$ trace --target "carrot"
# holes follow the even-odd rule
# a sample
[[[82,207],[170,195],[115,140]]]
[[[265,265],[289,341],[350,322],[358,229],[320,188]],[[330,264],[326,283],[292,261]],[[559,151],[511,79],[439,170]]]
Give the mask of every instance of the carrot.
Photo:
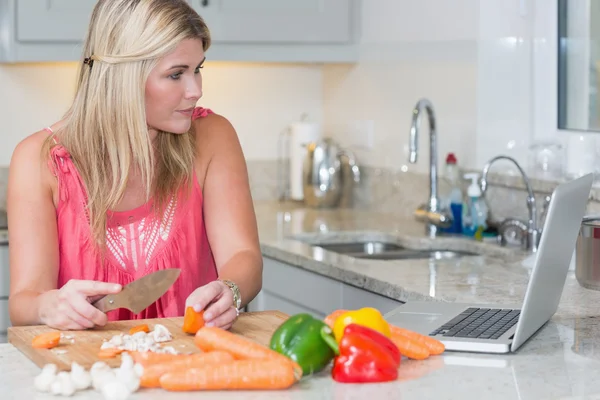
[[[143,325],[139,325],[132,327],[129,331],[129,335],[132,335],[138,332],[142,332],[141,331],[148,333],[150,331],[148,325],[146,324],[141,324]]]
[[[324,323],[328,325],[332,330],[336,319],[341,315],[346,312],[348,311],[346,310],[338,310],[334,311],[330,314],[324,319]]]
[[[196,312],[192,306],[187,306],[185,311],[182,330],[186,333],[195,334],[198,330],[204,326],[204,311]]]
[[[134,362],[146,367],[157,364],[161,364],[170,362],[178,360],[183,360],[190,356],[190,354],[181,354],[159,353],[148,351],[149,352],[132,351],[128,351]]]
[[[294,369],[301,371],[301,367],[289,358],[269,348],[226,330],[221,328],[204,326],[195,335],[194,342],[197,347],[204,351],[213,351],[218,350],[230,352],[237,360],[252,359],[269,359],[282,360],[293,365]]]
[[[437,355],[442,354],[445,350],[444,344],[435,338],[420,334],[419,333],[395,326],[391,325],[390,326],[392,337],[397,336],[408,338],[426,347],[431,355]]]
[[[398,348],[401,354],[411,359],[422,360],[427,358],[431,355],[428,350],[425,346],[405,337],[397,335],[395,336],[392,335],[390,339]]]
[[[98,357],[101,358],[111,358],[115,357],[123,352],[123,350],[122,349],[114,348],[107,348],[105,349],[101,349],[98,353]]]
[[[164,389],[172,391],[215,390],[249,389],[270,390],[286,389],[292,386],[298,378],[291,363],[284,362],[272,359],[246,359],[219,365],[207,365],[186,370],[179,370],[164,374],[160,379],[160,386]]]
[[[156,363],[144,368],[140,383],[141,387],[153,388],[160,387],[160,377],[167,373],[193,368],[202,367],[205,365],[214,364],[222,364],[235,361],[234,360],[233,356],[229,353],[221,351],[215,351],[207,353],[200,353],[189,355],[183,358],[163,363]]]
[[[52,331],[44,333],[35,336],[32,340],[32,347],[37,348],[50,349],[55,347],[59,344],[61,336],[61,332],[57,331]]]

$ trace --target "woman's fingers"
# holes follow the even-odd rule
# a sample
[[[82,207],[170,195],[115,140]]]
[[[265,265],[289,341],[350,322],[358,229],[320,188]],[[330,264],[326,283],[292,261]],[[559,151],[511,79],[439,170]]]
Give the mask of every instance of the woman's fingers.
[[[210,322],[228,311],[228,309],[232,308],[233,300],[233,296],[230,290],[226,287],[225,291],[221,294],[217,301],[207,307],[204,313],[204,318],[206,322]]]
[[[225,311],[206,324],[209,326],[219,327],[225,329],[229,329],[233,324],[237,318],[238,314],[236,308],[230,305]]]
[[[94,325],[102,326],[106,324],[107,318],[106,314],[101,311],[89,303],[85,297],[85,295],[76,295],[70,298],[70,304],[74,311],[78,313],[82,317],[92,323],[92,327]]]
[[[195,311],[199,312],[208,308],[212,307],[211,303],[216,303],[215,299],[218,300],[223,292],[224,288],[228,288],[225,285],[217,281],[214,281],[197,289],[190,295],[186,301],[186,306],[193,306]]]
[[[59,313],[63,315],[70,320],[74,327],[69,329],[83,329],[92,328],[94,325],[94,323],[81,315],[74,309],[70,303],[62,303],[59,307]],[[72,324],[67,323],[68,326]]]

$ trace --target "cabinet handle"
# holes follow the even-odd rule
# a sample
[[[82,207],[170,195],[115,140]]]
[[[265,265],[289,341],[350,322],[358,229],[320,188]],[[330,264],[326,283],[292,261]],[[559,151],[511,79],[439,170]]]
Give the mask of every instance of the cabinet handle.
[[[202,3],[203,8],[204,7],[208,6],[209,2],[208,0],[202,0],[201,5]]]

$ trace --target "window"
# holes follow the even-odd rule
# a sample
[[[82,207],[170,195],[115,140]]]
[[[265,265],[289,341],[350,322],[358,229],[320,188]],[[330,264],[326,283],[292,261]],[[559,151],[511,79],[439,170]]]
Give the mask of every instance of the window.
[[[559,129],[586,131],[600,131],[600,115],[598,107],[597,95],[600,69],[600,43],[597,39],[600,35],[600,2],[593,0],[558,0],[557,28],[558,32],[557,99],[557,121]]]

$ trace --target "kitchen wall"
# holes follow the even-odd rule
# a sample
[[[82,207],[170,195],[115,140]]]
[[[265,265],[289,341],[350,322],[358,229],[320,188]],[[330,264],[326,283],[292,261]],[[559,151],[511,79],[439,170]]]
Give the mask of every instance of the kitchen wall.
[[[412,109],[420,98],[425,97],[432,101],[436,112],[439,162],[443,162],[448,152],[456,152],[460,164],[469,168],[481,168],[487,160],[501,152],[516,157],[520,162],[527,163],[527,147],[532,133],[531,52],[531,34],[532,14],[519,9],[519,4],[529,2],[462,0],[447,2],[432,0],[412,1],[408,0],[364,2],[362,22],[361,61],[355,65],[324,66],[324,110],[326,130],[356,152],[362,163],[370,166],[421,172],[428,171],[429,157],[428,125],[425,117],[422,121],[419,162],[414,166],[408,164],[407,151]],[[353,134],[356,124],[368,125],[363,120],[371,121],[375,145],[369,150]]]
[[[204,96],[198,104],[211,108],[229,118],[237,129],[246,157],[250,160],[275,160],[277,156],[277,141],[279,134],[291,121],[299,119],[301,114],[306,113],[317,121],[322,119],[323,74],[320,66],[311,65],[253,64],[207,62],[203,70],[204,82]],[[77,68],[75,63],[45,63],[35,64],[0,65],[0,121],[2,128],[0,139],[0,167],[8,167],[12,152],[17,143],[28,135],[56,121],[67,108],[72,98]]]

